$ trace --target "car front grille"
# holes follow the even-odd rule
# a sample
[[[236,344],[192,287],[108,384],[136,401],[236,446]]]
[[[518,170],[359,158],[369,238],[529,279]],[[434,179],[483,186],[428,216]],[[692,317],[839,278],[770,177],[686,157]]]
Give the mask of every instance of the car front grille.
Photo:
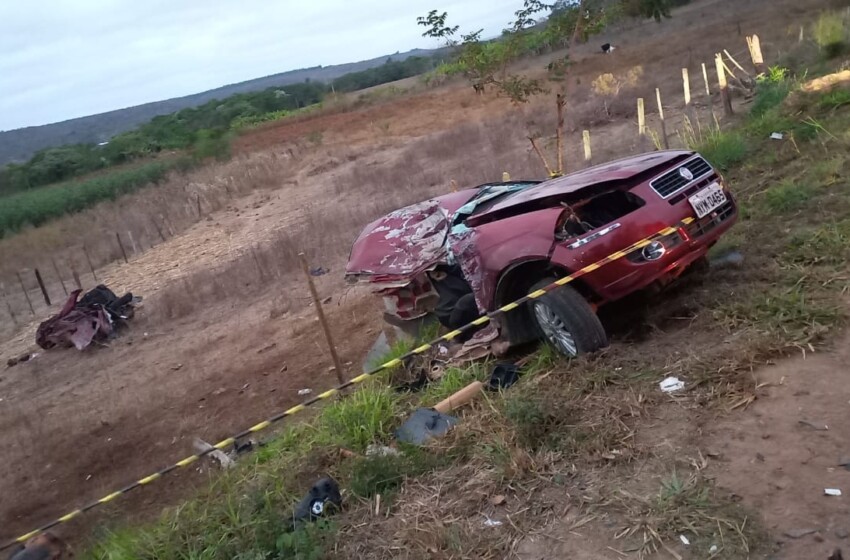
[[[668,198],[696,181],[700,181],[708,175],[713,173],[713,170],[706,160],[698,156],[687,161],[680,166],[654,179],[650,182],[650,186],[663,198]]]
[[[734,215],[735,207],[733,200],[729,200],[710,214],[698,220],[687,226],[687,232],[690,237],[695,238],[703,236],[709,233]]]

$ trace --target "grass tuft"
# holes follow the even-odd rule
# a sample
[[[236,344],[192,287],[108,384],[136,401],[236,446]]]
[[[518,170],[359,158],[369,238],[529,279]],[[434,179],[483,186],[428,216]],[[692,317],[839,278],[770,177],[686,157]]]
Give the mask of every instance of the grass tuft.
[[[718,128],[711,128],[693,148],[704,156],[715,167],[723,171],[727,171],[746,157],[747,151],[747,145],[744,136],[735,131],[723,131]]]

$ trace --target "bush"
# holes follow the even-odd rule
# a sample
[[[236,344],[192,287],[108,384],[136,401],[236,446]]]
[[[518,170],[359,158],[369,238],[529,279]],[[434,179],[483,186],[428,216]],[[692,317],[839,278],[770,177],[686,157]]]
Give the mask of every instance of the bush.
[[[837,56],[845,51],[848,38],[848,24],[843,13],[835,11],[827,11],[822,13],[813,25],[812,34],[815,41],[823,51],[826,56],[830,58]]]

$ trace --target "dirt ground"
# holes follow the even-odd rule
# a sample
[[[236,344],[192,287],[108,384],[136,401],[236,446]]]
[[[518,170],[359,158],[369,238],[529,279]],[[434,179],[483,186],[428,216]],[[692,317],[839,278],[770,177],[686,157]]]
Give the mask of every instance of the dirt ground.
[[[111,265],[100,274],[115,291],[131,290],[149,298],[127,333],[107,347],[45,353],[28,363],[0,371],[0,441],[6,465],[0,484],[0,538],[12,537],[192,453],[191,439],[217,440],[298,402],[298,389],[323,390],[336,382],[303,282],[272,285],[258,298],[228,297],[196,313],[172,321],[145,309],[157,309],[159,292],[195,271],[215,268],[254,245],[263,245],[277,232],[310,227],[309,212],[340,201],[333,182],[359,165],[379,166],[403,154],[402,149],[424,137],[461,126],[502,117],[508,109],[504,100],[477,97],[460,84],[398,97],[372,107],[264,127],[237,140],[236,151],[245,156],[283,153],[312,132],[323,133],[323,146],[302,150],[298,176],[282,178],[279,189],[251,195],[124,265]],[[711,463],[719,482],[762,509],[776,534],[800,528],[820,531],[797,539],[783,538],[782,558],[798,558],[794,551],[830,548],[837,541],[847,498],[823,497],[823,488],[833,486],[849,491],[848,473],[835,465],[834,448],[849,444],[841,425],[849,398],[840,384],[842,352],[835,356],[816,355],[762,372],[765,380],[783,385],[765,387],[766,396],[733,420],[705,428],[710,447],[720,454]],[[728,44],[745,45],[742,33],[760,32],[771,58],[796,34],[799,16],[828,1],[750,0],[746,1],[702,0],[693,4],[662,25],[646,24],[609,32],[574,51],[576,90],[602,71],[623,71],[639,63],[646,66],[656,85],[679,94],[681,65],[694,67]],[[335,255],[319,262],[332,272],[318,279],[320,292],[333,300],[326,306],[348,376],[360,372],[360,363],[382,325],[375,300],[360,292],[350,292],[340,278],[344,260]],[[104,510],[109,518],[153,515],[189,494],[206,477],[185,474],[167,478]],[[631,116],[594,128],[600,158],[634,151]],[[32,349],[34,323],[0,344],[2,361]],[[293,302],[287,312],[272,313],[272,300],[283,293]],[[599,546],[588,558],[619,558],[600,536]],[[596,54],[594,45],[609,41],[619,46],[615,56]],[[568,117],[573,133],[587,125],[578,109]],[[801,420],[830,425],[828,432],[797,424]],[[342,147],[355,152],[351,158],[329,156]],[[582,551],[564,548],[563,557],[583,558]],[[95,516],[78,523],[85,529],[104,517]],[[567,152],[578,158],[577,141]],[[346,203],[356,203],[356,194],[347,193]]]
[[[672,401],[658,411],[641,436],[644,442],[652,442],[659,454],[671,463],[701,454],[706,460],[706,475],[742,505],[760,516],[752,522],[763,524],[772,538],[770,559],[825,559],[837,548],[848,548],[850,521],[847,497],[850,486],[850,468],[841,465],[850,461],[850,429],[846,422],[850,401],[850,387],[847,382],[850,339],[845,333],[833,350],[785,360],[753,373],[760,389],[756,402],[719,420],[715,414],[708,415]],[[623,557],[620,543],[611,539],[619,525],[614,517],[600,523],[583,524],[584,517],[576,509],[535,535],[525,538],[518,550],[518,556],[524,560],[559,558],[616,560]],[[686,547],[677,543],[675,552],[685,558],[695,558]],[[843,496],[825,496],[825,489],[839,489]],[[651,557],[670,558],[667,550]],[[633,481],[623,479],[622,485],[627,488]]]

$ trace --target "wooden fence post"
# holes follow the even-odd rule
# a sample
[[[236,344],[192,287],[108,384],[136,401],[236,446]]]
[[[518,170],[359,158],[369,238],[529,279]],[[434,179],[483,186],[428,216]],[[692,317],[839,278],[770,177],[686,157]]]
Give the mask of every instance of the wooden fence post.
[[[91,273],[95,282],[97,282],[98,281],[93,264],[86,246],[85,243],[82,247],[88,264],[90,268]]]
[[[647,149],[646,121],[645,118],[645,106],[643,98],[638,98],[637,101],[638,123],[638,129],[640,150],[644,153]]]
[[[685,105],[687,107],[689,107],[691,103],[691,92],[689,80],[689,73],[687,68],[682,68],[683,89]]]
[[[67,297],[68,294],[67,289],[61,274],[58,268],[58,266],[54,258],[51,256],[51,262],[55,273],[59,280],[64,293]]]
[[[45,302],[48,307],[52,305],[49,295],[47,291],[41,275],[39,270],[36,267],[34,270],[34,274],[36,278],[38,284],[43,296]]]
[[[669,141],[666,127],[666,123],[664,113],[661,96],[659,88],[656,88],[656,94],[658,111],[660,119],[663,139],[663,144],[665,149],[669,149]]]
[[[127,256],[126,252],[121,240],[120,235],[117,231],[116,234],[116,240],[126,265],[129,262]]]
[[[754,34],[750,37],[747,37],[748,46],[750,51],[751,58],[757,75],[765,74],[765,66],[759,36]]]
[[[0,292],[2,294],[7,310],[9,314],[12,319],[13,323],[17,325],[17,318],[9,301],[5,286],[1,281],[0,283]]]
[[[710,98],[711,94],[710,90],[708,77],[707,68],[705,63],[701,63],[701,67],[702,71],[706,94]]]
[[[557,149],[557,163],[558,167],[556,172],[561,175],[565,172],[564,166],[563,149],[564,108],[566,103],[565,96],[559,92],[556,97],[557,113],[557,132],[556,130],[557,141],[556,145]]]
[[[22,278],[19,272],[15,272],[18,279],[23,293],[27,302],[32,315],[35,316],[34,308]]]
[[[583,130],[582,134],[584,153],[584,157],[585,161],[588,165],[592,165],[592,160],[591,139],[589,130]]]
[[[323,308],[316,289],[315,284],[309,270],[309,266],[305,254],[300,252],[298,256],[309,287],[319,321],[323,329],[334,365],[337,378],[341,385],[345,382],[344,371],[343,373],[341,362],[337,353],[330,329],[324,314]]]
[[[716,68],[718,76],[718,81],[724,112],[727,117],[733,115],[733,110],[726,77],[725,73],[725,69],[721,53],[716,53],[715,58]]]

